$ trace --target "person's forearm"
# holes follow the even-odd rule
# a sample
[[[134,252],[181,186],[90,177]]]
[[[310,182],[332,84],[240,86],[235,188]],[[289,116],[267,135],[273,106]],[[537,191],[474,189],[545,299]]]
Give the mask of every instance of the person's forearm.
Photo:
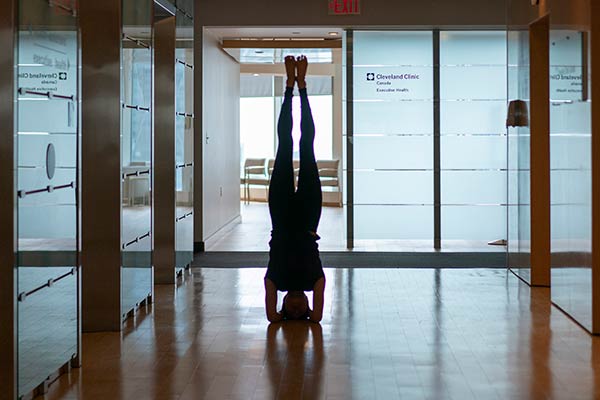
[[[309,310],[309,319],[310,321],[318,323],[319,322],[322,320],[322,311],[320,312],[316,312],[312,310]]]
[[[273,314],[267,314],[267,318],[269,322],[279,322],[283,320],[283,315],[280,313],[277,312]]]

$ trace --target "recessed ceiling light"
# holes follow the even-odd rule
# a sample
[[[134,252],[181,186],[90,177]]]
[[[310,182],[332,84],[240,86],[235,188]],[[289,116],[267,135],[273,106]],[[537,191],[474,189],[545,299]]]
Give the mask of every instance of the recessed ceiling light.
[[[333,32],[328,32],[328,35],[331,36],[337,36],[338,34],[339,33],[335,32],[331,31]]]

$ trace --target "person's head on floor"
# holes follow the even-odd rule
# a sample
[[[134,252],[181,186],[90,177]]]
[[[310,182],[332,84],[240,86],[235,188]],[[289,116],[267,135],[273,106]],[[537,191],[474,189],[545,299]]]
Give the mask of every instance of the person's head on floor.
[[[283,312],[287,320],[288,319],[306,319],[308,316],[308,299],[304,292],[300,291],[289,291],[285,296],[283,302]]]

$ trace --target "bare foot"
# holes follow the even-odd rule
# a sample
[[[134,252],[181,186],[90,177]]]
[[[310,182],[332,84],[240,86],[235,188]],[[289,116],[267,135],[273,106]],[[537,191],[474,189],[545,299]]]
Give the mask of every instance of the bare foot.
[[[306,88],[306,83],[305,78],[307,70],[308,62],[306,56],[302,55],[297,58],[296,63],[296,68],[298,87],[300,89]]]
[[[286,83],[286,87],[293,87],[296,79],[296,61],[294,57],[295,56],[286,56],[284,60],[287,77]]]

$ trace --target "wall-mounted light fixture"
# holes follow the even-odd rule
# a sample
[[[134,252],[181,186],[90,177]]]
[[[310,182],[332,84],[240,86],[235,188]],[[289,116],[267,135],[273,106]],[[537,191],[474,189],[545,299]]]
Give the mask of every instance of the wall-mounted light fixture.
[[[513,100],[509,102],[506,124],[507,127],[525,127],[529,125],[528,113],[528,109],[526,101],[521,100]]]
[[[534,6],[540,5],[539,4],[539,0],[531,0],[531,4]]]

